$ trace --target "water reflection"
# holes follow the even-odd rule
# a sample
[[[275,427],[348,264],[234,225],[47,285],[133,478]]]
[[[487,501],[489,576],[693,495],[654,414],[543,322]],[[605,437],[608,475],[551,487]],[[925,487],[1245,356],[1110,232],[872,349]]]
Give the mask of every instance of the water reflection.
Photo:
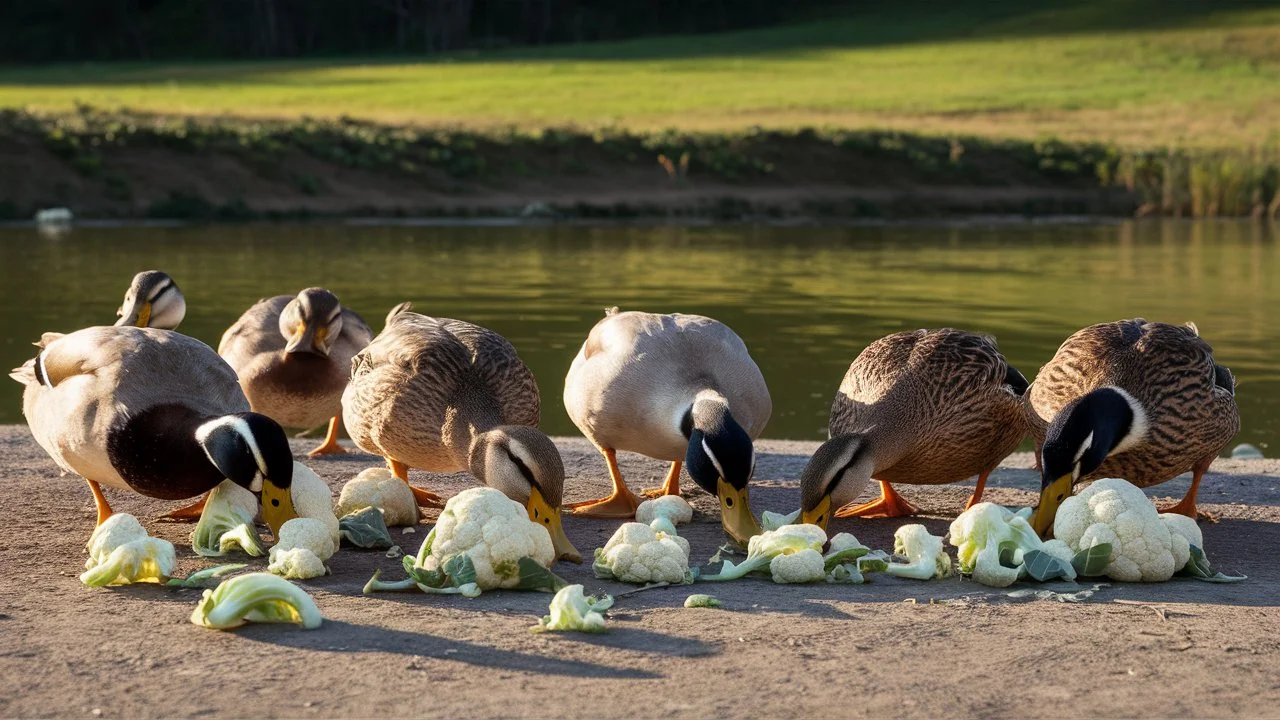
[[[994,333],[1008,357],[1030,377],[1069,333],[1089,323],[1135,316],[1174,322],[1193,320],[1241,380],[1242,441],[1270,444],[1280,440],[1280,374],[1270,356],[1280,333],[1272,319],[1280,308],[1280,259],[1273,230],[1265,224],[1236,221],[1088,224],[850,227],[451,227],[295,225],[80,229],[60,238],[45,238],[28,229],[0,229],[0,247],[4,252],[0,346],[6,368],[20,364],[41,332],[110,323],[130,277],[136,270],[160,267],[175,277],[189,300],[184,331],[215,345],[223,329],[257,298],[317,285],[329,287],[379,329],[387,309],[407,298],[422,312],[466,319],[492,328],[510,338],[540,380],[544,402],[544,428],[555,434],[575,432],[559,403],[564,373],[586,333],[607,306],[709,314],[730,324],[745,338],[770,384],[776,406],[768,437],[821,438],[831,397],[849,361],[872,339],[900,329],[948,325]],[[6,382],[0,391],[0,422],[20,422],[20,387]]]

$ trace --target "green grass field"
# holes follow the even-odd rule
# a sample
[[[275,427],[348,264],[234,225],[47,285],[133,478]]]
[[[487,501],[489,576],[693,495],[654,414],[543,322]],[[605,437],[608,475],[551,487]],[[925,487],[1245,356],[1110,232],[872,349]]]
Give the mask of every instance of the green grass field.
[[[472,127],[569,125],[716,130],[754,126],[888,128],[939,134],[1105,141],[1131,146],[1247,147],[1280,142],[1280,5],[1186,0],[1059,1],[1034,4],[988,0],[968,3],[897,3],[853,17],[715,36],[657,38],[617,43],[474,53],[422,60],[388,59],[238,63],[164,63],[0,69],[0,106],[57,112],[81,104],[159,113],[282,117],[347,115],[381,122]]]

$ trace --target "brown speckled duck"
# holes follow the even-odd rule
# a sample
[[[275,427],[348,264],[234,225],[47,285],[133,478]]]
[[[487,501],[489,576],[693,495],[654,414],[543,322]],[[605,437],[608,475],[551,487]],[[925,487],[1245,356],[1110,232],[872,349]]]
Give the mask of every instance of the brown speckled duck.
[[[393,308],[381,333],[353,359],[351,379],[342,399],[344,421],[358,447],[384,457],[392,473],[408,484],[410,467],[433,472],[470,471],[474,477],[525,506],[532,521],[543,523],[550,533],[558,558],[580,561],[581,557],[563,532],[560,513],[565,471],[558,449],[537,427],[540,416],[540,396],[534,377],[508,340],[491,330],[459,320],[431,317],[412,312],[409,302]],[[442,501],[436,494],[410,485],[421,507],[442,507]]]
[[[1092,325],[1070,336],[1041,370],[1028,393],[1027,411],[1042,476],[1042,496],[1033,523],[1043,535],[1051,525],[1058,506],[1076,483],[1106,477],[1122,478],[1142,488],[1162,483],[1190,470],[1193,474],[1192,484],[1181,502],[1162,510],[1197,517],[1196,497],[1203,474],[1239,429],[1239,414],[1234,395],[1235,381],[1230,371],[1214,361],[1211,347],[1199,335],[1194,325],[1178,326],[1138,319]]]
[[[307,288],[294,297],[280,296],[260,300],[245,312],[222,336],[217,351],[237,373],[243,390],[254,410],[266,414],[285,427],[308,428],[329,422],[328,432],[322,444],[310,452],[310,456],[344,452],[338,441],[342,394],[349,379],[352,358],[371,341],[372,331],[358,314],[342,306],[334,294],[322,288]]]
[[[841,384],[831,410],[828,441],[817,450],[801,476],[802,520],[825,527],[833,514],[837,517],[898,517],[916,512],[893,488],[890,483],[934,485],[954,482],[978,475],[978,482],[968,506],[979,502],[988,476],[1027,436],[1022,397],[1028,382],[1000,353],[993,338],[950,328],[901,332],[874,341],[853,361]],[[873,478],[880,482],[881,498],[863,505],[851,505]]]

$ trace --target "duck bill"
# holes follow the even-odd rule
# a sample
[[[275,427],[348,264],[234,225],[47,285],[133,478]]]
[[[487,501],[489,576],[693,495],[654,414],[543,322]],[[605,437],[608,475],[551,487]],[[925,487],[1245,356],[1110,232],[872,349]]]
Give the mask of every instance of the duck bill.
[[[720,501],[723,527],[727,535],[738,545],[745,548],[750,538],[763,532],[750,507],[747,487],[738,490],[721,477],[717,484],[717,495]]]
[[[1073,475],[1069,474],[1062,476],[1043,487],[1040,500],[1034,515],[1031,520],[1031,524],[1040,537],[1047,537],[1053,525],[1057,510],[1065,498],[1070,495],[1073,483]]]
[[[808,511],[802,512],[800,520],[801,524],[812,524],[826,530],[829,521],[831,516],[831,510],[832,500],[829,494],[823,497],[816,507]]]
[[[264,480],[262,485],[261,500],[262,516],[264,521],[271,529],[273,534],[278,538],[281,526],[287,521],[298,517],[292,501],[290,488],[281,488],[268,480]]]
[[[150,321],[153,310],[152,303],[143,301],[142,303],[134,303],[126,307],[122,307],[120,313],[120,318],[115,325],[119,326],[128,326],[144,328],[149,326]]]
[[[560,509],[551,507],[537,488],[533,488],[528,502],[526,506],[530,520],[545,526],[551,538],[556,560],[565,560],[575,563],[582,563],[582,557],[580,553],[567,537],[563,529]]]
[[[325,343],[328,334],[327,327],[315,327],[309,324],[302,324],[289,340],[285,349],[285,353],[294,353],[305,352],[327,357],[328,353]]]

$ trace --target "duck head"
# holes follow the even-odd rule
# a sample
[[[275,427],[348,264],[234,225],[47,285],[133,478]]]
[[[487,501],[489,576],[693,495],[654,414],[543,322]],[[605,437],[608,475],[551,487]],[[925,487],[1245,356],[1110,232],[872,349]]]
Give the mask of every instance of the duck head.
[[[280,332],[287,340],[285,351],[289,353],[312,353],[326,358],[342,330],[343,321],[341,304],[334,294],[322,288],[309,288],[302,291],[286,305],[279,319]]]
[[[484,484],[499,490],[526,508],[530,520],[544,526],[550,535],[557,559],[582,562],[581,555],[564,534],[561,516],[561,507],[565,472],[561,456],[550,438],[536,428],[512,425],[499,427],[476,436],[471,445],[469,463],[472,474]]]
[[[1137,399],[1121,388],[1107,385],[1078,398],[1066,406],[1056,415],[1047,432],[1041,451],[1042,485],[1040,502],[1030,524],[1044,537],[1051,527],[1059,505],[1070,494],[1075,483],[1097,470],[1110,455],[1124,451],[1142,441],[1147,431],[1146,413]]]
[[[184,296],[172,278],[162,271],[150,270],[135,275],[120,307],[117,311],[118,319],[115,326],[151,327],[171,330],[176,328],[185,317],[186,305]]]
[[[298,516],[292,501],[293,457],[284,431],[276,422],[263,415],[255,413],[239,413],[210,420],[197,427],[196,438],[209,460],[224,477],[249,490],[259,497],[263,519],[278,537],[280,525]]]
[[[731,415],[727,402],[722,396],[699,396],[685,414],[682,427],[689,439],[684,464],[690,476],[702,489],[718,497],[721,506],[722,526],[733,542],[745,547],[750,538],[762,532],[749,504],[748,483],[754,473],[755,459],[752,438]]]
[[[825,530],[833,515],[834,511],[856,500],[866,488],[871,478],[872,468],[870,455],[866,451],[867,443],[864,435],[851,434],[835,436],[823,443],[809,460],[800,478],[801,500],[801,522],[817,525]]]

